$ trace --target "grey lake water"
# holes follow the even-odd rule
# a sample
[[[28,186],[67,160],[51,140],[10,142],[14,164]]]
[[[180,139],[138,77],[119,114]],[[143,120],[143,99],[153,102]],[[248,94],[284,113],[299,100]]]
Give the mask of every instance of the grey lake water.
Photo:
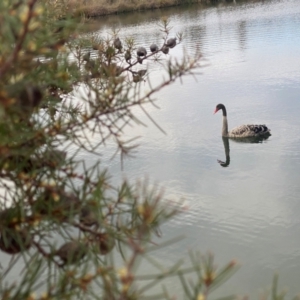
[[[113,181],[118,182],[125,177],[133,182],[137,179],[148,178],[149,182],[164,188],[166,198],[185,208],[184,212],[162,227],[162,241],[183,235],[185,239],[156,253],[156,258],[167,265],[182,257],[186,257],[189,250],[212,251],[219,266],[237,258],[241,265],[239,271],[214,294],[218,296],[229,294],[248,295],[256,299],[262,291],[270,287],[274,273],[279,272],[280,288],[286,288],[291,296],[300,292],[300,76],[300,0],[271,0],[203,7],[199,5],[104,17],[92,21],[92,33],[104,37],[113,30],[119,30],[119,37],[132,36],[138,45],[148,46],[154,42],[161,43],[161,34],[159,30],[160,17],[167,16],[172,27],[170,37],[181,31],[184,36],[184,41],[170,52],[170,57],[182,58],[185,50],[192,54],[198,46],[203,55],[203,67],[197,70],[197,77],[187,76],[156,94],[158,109],[149,105],[146,109],[167,134],[162,133],[141,111],[135,108],[134,112],[147,126],[138,126],[127,128],[125,136],[129,138],[139,136],[139,146],[134,153],[134,158],[125,159],[123,172],[119,158],[109,159],[114,143],[107,146],[107,159],[103,157],[103,165],[109,169]],[[272,136],[261,143],[240,143],[229,140],[230,162],[227,167],[220,166],[218,160],[226,161],[225,151],[221,133],[222,117],[220,112],[212,115],[217,103],[226,104],[230,128],[243,124],[259,123],[266,124],[271,128]],[[153,82],[160,82],[164,74],[161,65],[150,62],[140,67],[147,67]],[[170,279],[166,284],[175,295],[180,295],[180,286],[177,281]]]
[[[232,294],[247,295],[252,299],[258,299],[260,294],[270,289],[274,273],[279,273],[279,288],[287,290],[289,298],[300,293],[300,73],[300,0],[239,1],[235,3],[210,6],[195,5],[97,18],[90,22],[88,35],[105,37],[115,30],[123,41],[127,37],[133,37],[138,45],[147,47],[154,42],[161,44],[160,19],[168,16],[171,28],[170,36],[175,36],[177,32],[182,32],[184,37],[182,43],[171,50],[170,54],[162,57],[165,61],[171,58],[181,60],[186,53],[193,54],[199,48],[203,56],[202,67],[196,70],[196,76],[186,76],[158,92],[155,97],[157,106],[147,105],[146,110],[165,132],[164,134],[138,107],[132,110],[133,114],[147,126],[129,126],[124,133],[124,139],[138,138],[139,147],[134,151],[134,157],[125,159],[122,170],[119,156],[110,159],[117,148],[112,140],[108,142],[101,157],[103,168],[108,168],[112,183],[118,184],[125,178],[132,182],[145,179],[158,189],[163,188],[167,205],[173,205],[182,209],[182,213],[161,227],[161,238],[155,238],[157,243],[184,236],[183,240],[157,250],[152,256],[164,267],[171,266],[181,258],[187,258],[190,250],[199,250],[203,253],[213,252],[218,266],[222,266],[235,258],[241,266],[237,273],[213,293],[211,299]],[[259,123],[266,124],[273,134],[266,140],[259,143],[251,143],[223,140],[221,136],[222,113],[212,113],[219,102],[226,105],[230,128],[243,124]],[[161,64],[148,61],[137,67],[148,70],[147,76],[154,85],[160,84],[166,74]],[[184,299],[180,282],[175,276],[163,281],[170,293],[180,299]],[[150,264],[144,262],[138,271],[143,274],[151,274],[159,272]],[[82,152],[77,155],[90,166],[98,158]],[[17,279],[23,264],[19,262],[8,277],[13,281]],[[10,262],[10,256],[0,252],[0,265]],[[147,83],[141,82],[141,93],[149,90]],[[161,286],[156,286],[150,293],[161,293]],[[100,139],[94,135],[95,143]]]

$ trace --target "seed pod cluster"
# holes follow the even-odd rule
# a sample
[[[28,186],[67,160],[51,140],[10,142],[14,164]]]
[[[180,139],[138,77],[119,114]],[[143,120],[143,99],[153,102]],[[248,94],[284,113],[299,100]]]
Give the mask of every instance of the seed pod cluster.
[[[63,262],[63,264],[73,264],[79,262],[87,253],[87,248],[82,242],[78,241],[74,240],[76,241],[71,241],[64,244],[55,252],[55,255],[59,257]]]
[[[107,254],[114,248],[115,244],[115,240],[113,236],[107,233],[102,233],[98,235],[96,242],[99,252],[101,255],[105,255]]]
[[[119,49],[119,53],[121,51],[123,47],[122,44],[121,40],[120,40],[118,36],[114,41],[114,46],[118,51]]]
[[[25,229],[12,229],[6,228],[1,230],[0,243],[0,249],[5,253],[13,255],[27,250],[31,247],[33,239],[33,238],[29,231]]]
[[[93,210],[91,206],[87,205],[83,207],[82,206],[80,213],[79,220],[80,218],[80,223],[81,223],[85,226],[91,227],[89,226],[99,225],[99,223],[96,212]]]

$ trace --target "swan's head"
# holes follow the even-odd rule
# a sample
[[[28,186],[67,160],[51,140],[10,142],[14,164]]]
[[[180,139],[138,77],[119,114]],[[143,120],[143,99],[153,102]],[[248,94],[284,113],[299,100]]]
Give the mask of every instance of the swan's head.
[[[216,113],[221,109],[224,111],[225,110],[225,106],[222,104],[218,104],[215,109],[214,111],[214,115]]]

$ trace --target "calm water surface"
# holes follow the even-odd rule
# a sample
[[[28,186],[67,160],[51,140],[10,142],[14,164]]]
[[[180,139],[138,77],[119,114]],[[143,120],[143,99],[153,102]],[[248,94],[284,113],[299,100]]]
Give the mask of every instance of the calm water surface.
[[[167,265],[186,255],[189,249],[212,250],[220,266],[235,257],[243,266],[215,295],[227,293],[247,294],[256,299],[260,291],[270,285],[274,272],[278,271],[280,275],[280,287],[287,287],[293,296],[300,291],[299,283],[300,273],[300,171],[300,115],[300,6],[298,0],[276,0],[203,8],[195,6],[101,18],[93,24],[93,32],[105,37],[114,28],[120,30],[120,37],[133,36],[139,45],[149,45],[154,42],[161,43],[157,22],[163,14],[168,16],[173,27],[171,35],[179,31],[184,33],[184,42],[172,50],[171,55],[180,58],[185,48],[191,53],[199,46],[203,54],[205,67],[200,70],[196,80],[192,77],[185,77],[182,84],[178,82],[157,94],[159,110],[149,106],[148,111],[160,126],[166,131],[167,135],[158,130],[139,110],[134,111],[149,127],[128,128],[127,138],[138,135],[140,145],[135,154],[135,158],[126,160],[122,175],[119,160],[104,160],[103,164],[109,168],[115,182],[125,177],[131,180],[147,176],[151,182],[157,182],[165,188],[166,198],[176,201],[189,209],[162,228],[163,239],[173,238],[181,234],[186,236],[185,240],[160,251],[157,255]],[[230,151],[230,164],[226,168],[219,165],[218,159],[225,160],[225,153],[221,133],[221,113],[213,115],[214,107],[220,102],[226,104],[230,128],[246,123],[265,123],[272,129],[272,136],[266,141],[258,144],[229,141]],[[149,64],[150,76],[154,82],[159,82],[163,76],[161,66]],[[168,285],[176,295],[180,288],[175,280],[169,280]],[[109,155],[113,146],[108,146],[107,151]]]

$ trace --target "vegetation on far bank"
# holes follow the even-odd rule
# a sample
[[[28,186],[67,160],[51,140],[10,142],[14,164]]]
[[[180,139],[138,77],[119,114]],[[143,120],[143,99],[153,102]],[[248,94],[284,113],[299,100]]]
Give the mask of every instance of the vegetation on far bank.
[[[89,17],[94,17],[104,15],[126,12],[133,11],[139,11],[144,10],[161,8],[174,6],[187,4],[200,3],[204,3],[219,2],[219,0],[67,0],[66,4],[69,11],[74,14],[82,14]],[[54,0],[54,2],[60,2],[55,0]]]

